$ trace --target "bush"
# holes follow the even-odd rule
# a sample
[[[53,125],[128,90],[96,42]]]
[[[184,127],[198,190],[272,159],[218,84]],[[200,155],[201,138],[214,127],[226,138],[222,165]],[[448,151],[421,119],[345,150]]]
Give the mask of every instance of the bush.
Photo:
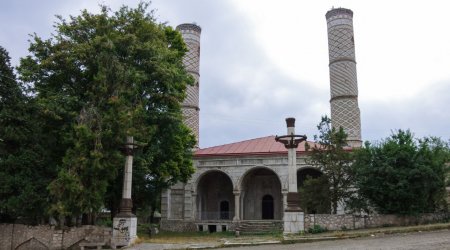
[[[314,225],[314,226],[309,228],[308,231],[309,233],[314,234],[322,233],[328,231],[326,227],[322,227],[321,225]]]
[[[411,131],[399,131],[380,143],[374,144],[366,143],[364,148],[358,151],[353,165],[356,179],[356,187],[359,191],[360,197],[366,198],[380,214],[397,214],[416,215],[422,213],[445,211],[447,207],[446,200],[445,180],[448,169],[446,164],[450,159],[450,151],[448,143],[436,138],[415,139]]]

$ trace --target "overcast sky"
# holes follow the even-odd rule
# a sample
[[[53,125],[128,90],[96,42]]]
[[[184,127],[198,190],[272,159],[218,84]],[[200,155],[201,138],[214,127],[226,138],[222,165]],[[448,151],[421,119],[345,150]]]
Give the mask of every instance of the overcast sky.
[[[333,7],[344,7],[353,10],[357,68],[363,140],[373,141],[389,136],[394,129],[410,129],[419,137],[434,135],[448,140],[450,136],[450,23],[448,17],[449,4],[447,0],[408,1],[390,1],[386,0],[368,1],[335,0],[309,1],[291,0],[152,0],[151,9],[157,9],[156,15],[159,21],[175,26],[181,23],[194,22],[202,27],[200,79],[200,144],[202,148],[265,136],[286,134],[285,118],[291,116],[297,118],[296,131],[311,138],[317,133],[316,127],[322,115],[329,114],[329,80],[327,34],[325,13]],[[0,0],[0,44],[10,52],[13,65],[17,65],[20,57],[27,56],[29,34],[36,32],[41,37],[48,38],[53,29],[56,14],[66,17],[79,14],[81,9],[86,8],[92,12],[99,12],[98,3],[109,5],[114,10],[123,4],[135,7],[138,1],[52,0]]]

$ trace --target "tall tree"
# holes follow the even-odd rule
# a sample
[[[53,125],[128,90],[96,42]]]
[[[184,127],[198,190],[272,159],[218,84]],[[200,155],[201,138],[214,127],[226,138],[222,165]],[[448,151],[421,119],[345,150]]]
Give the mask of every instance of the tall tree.
[[[323,175],[322,176],[315,178],[308,176],[301,187],[299,188],[300,204],[301,207],[305,213],[314,214],[330,214],[330,190],[327,176]]]
[[[41,113],[34,100],[25,94],[23,85],[17,81],[10,63],[10,58],[6,50],[0,46],[0,212],[2,221],[13,221],[20,217],[27,220],[22,222],[37,223],[47,218],[45,212],[48,207],[48,193],[46,188],[56,173],[49,165],[50,154],[43,149],[42,145],[46,140],[42,132]]]
[[[445,179],[449,169],[446,165],[450,160],[450,150],[448,144],[437,138],[431,138],[415,139],[410,131],[399,130],[393,135],[379,143],[375,144],[366,143],[364,148],[357,153],[354,167],[356,175],[356,184],[361,197],[368,199],[370,205],[374,206],[379,213],[414,214],[429,212],[434,212],[446,208],[445,195]]]
[[[188,178],[193,172],[191,156],[194,137],[181,121],[182,118],[180,104],[185,97],[186,84],[192,84],[193,80],[183,67],[182,58],[186,50],[181,35],[170,27],[156,22],[152,11],[147,12],[148,4],[141,3],[136,9],[124,7],[114,13],[104,5],[99,14],[91,14],[85,10],[78,16],[71,16],[68,21],[59,16],[54,35],[46,41],[35,35],[30,46],[31,56],[21,60],[20,72],[23,80],[34,84],[36,98],[49,115],[47,124],[56,139],[55,147],[62,150],[60,165],[54,166],[59,170],[58,177],[48,186],[52,197],[52,212],[61,217],[77,217],[83,213],[91,224],[93,216],[105,205],[114,210],[120,195],[121,179],[117,171],[123,167],[124,159],[119,150],[122,146],[127,135],[132,135],[141,144],[136,167],[139,171],[133,177],[136,183],[170,183]],[[151,188],[152,184],[140,188]]]
[[[351,150],[351,148],[347,146],[347,135],[342,127],[336,128],[331,126],[331,119],[326,116],[323,116],[318,126],[319,134],[314,137],[315,143],[313,146],[307,145],[307,149],[310,153],[309,163],[316,166],[328,179],[330,191],[329,196],[331,200],[332,208],[332,213],[337,213],[338,206],[340,202],[344,202],[351,197],[354,191],[352,187],[353,183],[353,175],[351,165],[353,161]]]

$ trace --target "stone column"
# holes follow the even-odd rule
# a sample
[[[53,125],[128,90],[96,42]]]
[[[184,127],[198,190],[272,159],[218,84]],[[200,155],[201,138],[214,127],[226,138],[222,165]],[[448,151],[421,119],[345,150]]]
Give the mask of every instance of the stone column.
[[[135,145],[132,137],[128,135],[127,140],[123,151],[126,157],[125,166],[124,176],[123,181],[123,186],[122,199],[120,205],[120,213],[114,217],[113,222],[113,241],[116,246],[128,246],[132,244],[137,237],[137,220],[136,216],[132,212],[132,202],[131,197],[132,177],[133,153]]]
[[[233,194],[234,194],[235,202],[234,207],[235,205],[235,212],[234,216],[233,221],[239,221],[240,219],[240,192],[238,191],[234,191]]]
[[[124,152],[126,156],[125,167],[123,182],[123,190],[122,197],[120,205],[120,214],[125,215],[129,215],[133,213],[131,213],[132,207],[131,190],[132,180],[132,176],[133,154],[133,137],[129,136],[127,138],[127,143],[126,143]]]
[[[196,137],[197,141],[196,148],[199,144],[199,98],[200,76],[199,72],[200,60],[200,49],[201,27],[193,23],[185,23],[177,26],[177,29],[181,34],[188,50],[183,59],[183,63],[186,70],[195,79],[194,85],[187,86],[186,93],[186,97],[182,104],[182,108],[184,123],[192,130]]]
[[[356,65],[355,54],[355,42],[353,28],[353,13],[351,10],[342,8],[334,8],[326,13],[326,17],[328,32],[329,62],[330,82],[330,91],[331,97],[330,101],[332,126],[339,130],[341,126],[348,135],[347,141],[350,146],[355,147],[361,147],[361,126],[360,111],[358,103],[358,89]]]
[[[295,135],[295,118],[286,118],[287,130],[287,135],[283,136],[276,136],[275,139],[277,141],[284,144],[286,149],[288,150],[288,190],[286,198],[287,205],[284,211],[283,218],[284,225],[284,229],[283,233],[288,234],[293,233],[297,233],[304,230],[304,214],[301,210],[299,206],[299,195],[297,189],[297,184],[296,151],[299,143],[306,140],[306,136],[302,135]],[[283,196],[285,195],[283,192]]]
[[[192,193],[192,218],[193,220],[197,220],[197,193]]]
[[[297,183],[296,152],[298,145],[293,143],[286,146],[288,153],[288,183],[287,206],[287,210],[292,211],[301,211],[299,204],[299,199],[297,187]],[[288,135],[295,136],[295,118],[287,118],[286,121],[287,127],[287,131]]]
[[[285,191],[282,191],[283,201],[283,211],[287,209],[287,193],[289,192]]]

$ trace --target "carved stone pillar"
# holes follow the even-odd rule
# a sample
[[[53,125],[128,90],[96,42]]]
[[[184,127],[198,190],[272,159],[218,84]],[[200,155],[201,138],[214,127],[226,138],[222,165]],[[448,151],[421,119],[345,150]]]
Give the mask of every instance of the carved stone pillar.
[[[235,212],[233,220],[235,221],[239,221],[241,217],[240,216],[240,192],[238,191],[234,191],[233,194],[234,194],[235,202]]]

